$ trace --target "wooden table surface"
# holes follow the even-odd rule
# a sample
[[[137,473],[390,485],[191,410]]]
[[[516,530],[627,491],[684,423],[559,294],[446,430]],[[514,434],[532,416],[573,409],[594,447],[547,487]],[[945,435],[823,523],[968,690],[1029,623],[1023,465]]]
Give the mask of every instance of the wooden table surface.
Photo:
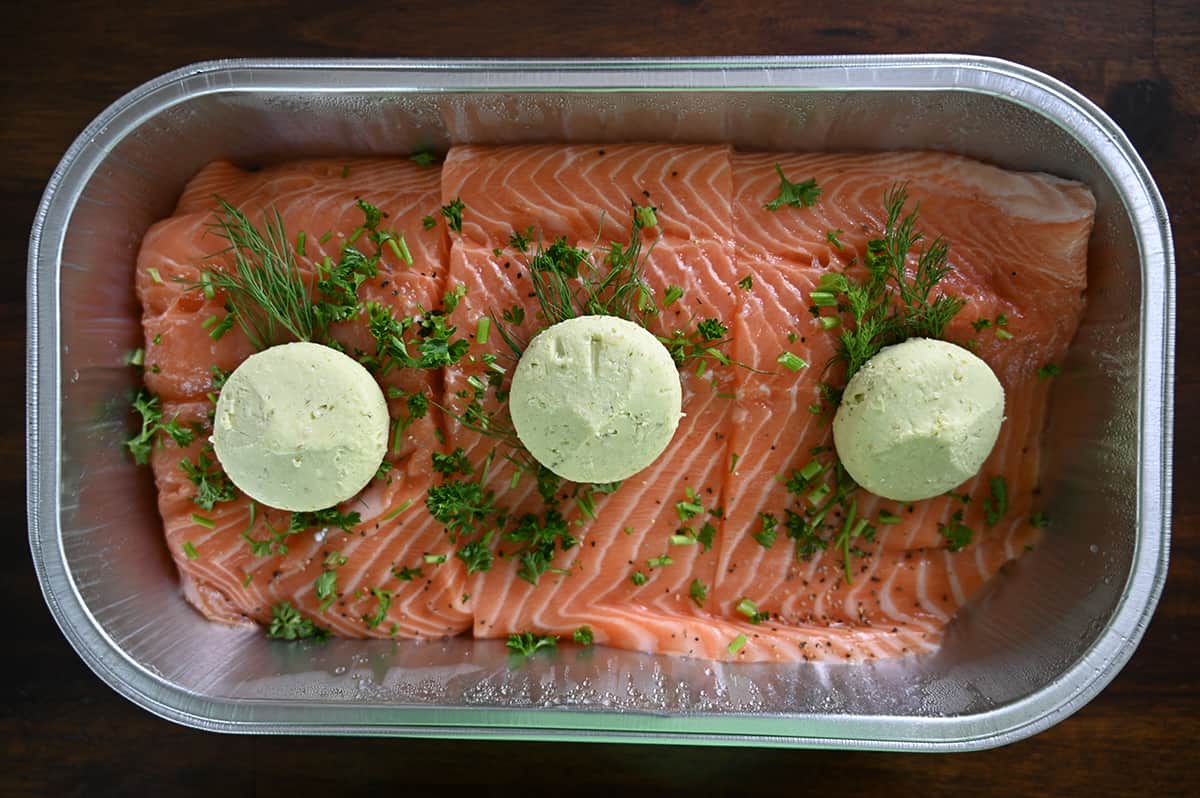
[[[422,3],[201,0],[178,3],[101,1],[9,4],[0,37],[0,150],[6,166],[0,172],[0,246],[14,279],[0,285],[0,356],[9,376],[0,387],[0,516],[9,532],[2,544],[0,584],[11,675],[0,703],[0,795],[380,795],[392,788],[467,784],[477,793],[572,791],[584,794],[643,792],[686,795],[752,791],[767,794],[1024,794],[1200,794],[1200,568],[1200,493],[1192,486],[1200,476],[1200,361],[1191,348],[1200,342],[1200,315],[1190,311],[1200,289],[1200,4],[1178,0],[1050,3],[1015,0],[937,4],[838,2],[668,2],[518,3],[509,11],[487,2]],[[189,62],[222,57],[457,56],[669,56],[958,52],[1004,57],[1056,75],[1094,100],[1121,124],[1148,163],[1172,215],[1178,264],[1178,320],[1174,529],[1170,578],[1151,626],[1132,660],[1102,694],[1078,713],[1038,736],[997,750],[951,756],[606,745],[248,737],[219,736],[174,726],[124,701],[89,672],[62,637],[41,600],[25,537],[23,392],[24,268],[29,230],[45,182],[76,134],[109,103],[145,81]]]

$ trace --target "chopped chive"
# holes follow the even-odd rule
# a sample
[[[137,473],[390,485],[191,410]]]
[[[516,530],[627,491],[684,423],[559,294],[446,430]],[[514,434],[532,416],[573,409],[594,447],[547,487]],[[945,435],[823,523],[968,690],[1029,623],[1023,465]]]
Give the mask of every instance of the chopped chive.
[[[219,317],[214,314],[207,317],[201,326],[205,329],[210,329],[220,321]]]
[[[215,524],[212,520],[194,513],[191,513],[191,520],[198,525],[211,529],[215,528]]]
[[[669,537],[669,541],[671,545],[694,545],[697,541],[694,536],[686,534],[674,534]]]
[[[143,348],[138,348],[127,354],[126,359],[125,358],[127,365],[134,366],[140,366],[144,365],[144,359],[145,353]]]
[[[151,267],[147,269],[147,272],[153,282],[157,284],[162,284],[163,281],[159,272],[156,268]]]
[[[215,290],[212,283],[212,279],[209,273],[205,272],[201,276],[200,282],[202,287],[202,292],[205,298],[212,300],[215,296]]]
[[[810,480],[822,472],[824,467],[820,462],[813,460],[808,463],[799,470],[800,476],[805,480]]]
[[[737,282],[738,287],[744,290],[752,290],[753,284],[752,274],[748,274]]]
[[[746,643],[747,639],[745,635],[739,635],[731,641],[727,648],[728,654],[735,655],[740,651]]]
[[[826,230],[826,237],[829,242],[839,250],[843,249],[843,244],[840,242],[839,237],[844,231],[840,229]]]
[[[673,564],[674,560],[668,555],[664,555],[648,559],[647,563],[650,568],[655,568],[668,566]]]
[[[836,316],[821,316],[818,321],[823,330],[830,330],[836,327],[840,324],[840,319]]]
[[[776,361],[793,372],[795,372],[808,366],[807,362],[793,353],[785,351],[779,355]]]
[[[684,289],[678,286],[670,285],[666,290],[663,302],[663,307],[666,307],[672,304],[684,296]]]
[[[329,241],[333,234],[331,230],[325,232],[319,239],[319,243],[324,244]]]
[[[347,240],[347,242],[351,244],[355,243],[362,234],[366,232],[366,228],[363,226],[359,226],[351,233]]]
[[[513,475],[510,481],[510,490],[516,488],[520,481],[522,472],[519,470],[513,473]]]
[[[735,452],[731,454],[731,458],[730,473],[734,473],[741,455]]]
[[[830,486],[826,484],[818,487],[808,494],[807,500],[812,506],[817,506],[826,498],[830,491]]]
[[[736,611],[748,617],[752,617],[757,614],[758,610],[755,602],[747,598],[742,598],[735,607]]]
[[[242,587],[248,587],[251,582],[253,577],[253,573],[247,573],[242,583]]]
[[[387,245],[397,259],[404,261],[406,265],[412,266],[414,260],[402,234],[397,238],[387,238]]]
[[[995,329],[995,337],[1000,340],[1006,341],[1010,340],[1014,337],[1012,333],[1005,329]]]
[[[298,231],[295,248],[296,254],[300,256],[306,256],[306,235],[305,231]]]
[[[447,554],[424,554],[423,557],[424,562],[428,564],[444,564],[447,560]]]
[[[383,521],[388,521],[393,519],[410,507],[414,501],[410,498],[401,503],[398,507],[391,511],[382,518]]]
[[[836,297],[834,293],[827,291],[815,291],[810,293],[810,300],[816,307],[836,307],[837,303]]]
[[[195,560],[199,558],[199,554],[191,541],[185,541],[181,547],[188,560]]]
[[[699,359],[695,373],[697,377],[703,377],[703,376],[707,369],[707,362],[703,359]]]
[[[490,319],[484,315],[477,321],[476,342],[482,345],[488,342],[490,330]]]
[[[878,523],[885,525],[896,525],[900,523],[902,519],[898,516],[886,510],[880,510],[878,517]]]

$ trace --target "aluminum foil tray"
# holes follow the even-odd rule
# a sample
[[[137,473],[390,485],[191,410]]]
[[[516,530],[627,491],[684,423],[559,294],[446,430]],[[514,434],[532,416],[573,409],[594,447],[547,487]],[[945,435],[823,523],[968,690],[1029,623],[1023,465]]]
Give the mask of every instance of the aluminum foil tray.
[[[29,259],[28,394],[28,491],[30,544],[46,601],[71,645],[104,682],[146,709],[186,725],[229,732],[484,737],[951,750],[992,747],[1030,735],[1065,717],[1096,695],[1130,657],[1161,593],[1168,557],[1175,269],[1166,211],[1148,171],[1122,132],[1087,98],[1041,73],[1003,61],[948,55],[644,61],[232,61],[197,64],[156,79],[117,101],[80,135],[52,176],[33,226]],[[1098,214],[1090,248],[1088,309],[1051,400],[1043,488],[1054,523],[1039,548],[1013,565],[953,621],[943,650],[925,659],[870,665],[732,665],[611,650],[565,650],[512,667],[503,642],[456,639],[435,643],[336,641],[326,645],[290,645],[207,622],[184,601],[162,537],[150,475],[122,457],[127,403],[136,375],[121,360],[141,339],[131,277],[141,236],[151,223],[170,214],[184,184],[202,165],[218,156],[249,164],[313,155],[396,154],[464,142],[621,141],[729,142],[744,149],[825,150],[943,149],[1018,169],[1039,169],[1087,182],[1098,197]]]

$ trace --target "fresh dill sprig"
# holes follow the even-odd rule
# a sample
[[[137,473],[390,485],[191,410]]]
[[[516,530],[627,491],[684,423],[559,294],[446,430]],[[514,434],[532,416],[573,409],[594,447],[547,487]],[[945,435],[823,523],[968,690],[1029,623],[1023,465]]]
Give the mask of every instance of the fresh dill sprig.
[[[539,243],[527,262],[534,292],[542,313],[550,325],[583,315],[611,315],[644,325],[646,316],[654,313],[653,294],[643,276],[645,258],[650,251],[643,252],[643,228],[658,225],[653,210],[633,203],[629,245],[623,246],[617,242],[612,242],[602,258],[597,262],[594,252],[569,245],[565,236],[557,238],[546,248]],[[529,246],[529,238],[523,235],[514,243],[522,245],[522,252]]]
[[[847,380],[884,347],[915,337],[942,338],[948,324],[965,304],[963,299],[933,292],[938,283],[954,269],[948,262],[948,244],[942,237],[936,238],[917,254],[911,280],[908,275],[908,258],[924,237],[916,228],[920,205],[906,214],[907,192],[904,183],[892,187],[883,198],[887,216],[882,237],[869,241],[864,261],[869,274],[865,282],[853,281],[845,275],[834,272],[823,275],[810,297],[815,315],[825,306],[850,314],[852,322],[842,325],[836,359],[845,362]]]
[[[265,217],[261,231],[245,214],[222,198],[216,197],[221,213],[214,225],[218,235],[230,243],[227,250],[233,257],[233,272],[215,268],[205,273],[194,287],[205,288],[210,285],[225,292],[233,315],[256,349],[265,349],[290,337],[295,340],[310,341],[324,337],[324,327],[310,300],[308,287],[298,265],[291,241],[286,232],[281,215],[274,208]]]

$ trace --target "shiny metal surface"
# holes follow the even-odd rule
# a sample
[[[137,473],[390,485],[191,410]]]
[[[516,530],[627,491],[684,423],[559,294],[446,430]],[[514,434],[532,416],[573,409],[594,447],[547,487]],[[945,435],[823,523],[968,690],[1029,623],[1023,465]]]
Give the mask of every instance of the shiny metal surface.
[[[29,260],[28,494],[31,548],[47,603],[69,641],[98,676],[132,701],[173,721],[207,729],[237,732],[447,736],[954,750],[995,746],[1033,734],[1067,716],[1100,691],[1129,658],[1153,610],[1165,579],[1168,556],[1175,267],[1166,213],[1152,180],[1123,133],[1091,102],[1045,75],[1007,62],[958,56],[580,62],[215,62],[184,68],[141,87],[115,103],[78,138],[53,175],[34,223]],[[1090,250],[1088,311],[1052,398],[1044,489],[1054,523],[1039,548],[1005,570],[953,623],[942,652],[922,660],[865,666],[727,665],[608,650],[565,651],[515,667],[497,642],[273,644],[255,630],[232,630],[208,623],[184,602],[162,540],[150,476],[124,459],[118,447],[134,376],[121,359],[140,339],[131,273],[142,232],[170,211],[187,178],[216,156],[250,163],[316,154],[398,153],[471,141],[604,141],[632,139],[730,142],[747,149],[947,149],[1019,169],[1041,169],[1088,182],[1100,203]]]

